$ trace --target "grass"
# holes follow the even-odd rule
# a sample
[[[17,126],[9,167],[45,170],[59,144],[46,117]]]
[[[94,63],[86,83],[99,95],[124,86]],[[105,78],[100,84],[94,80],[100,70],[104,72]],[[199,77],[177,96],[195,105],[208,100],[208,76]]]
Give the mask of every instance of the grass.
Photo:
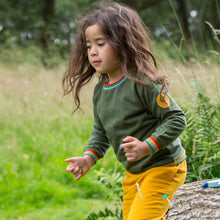
[[[84,146],[89,136],[92,125],[91,111],[91,101],[83,103],[87,116],[79,112],[71,118],[72,104],[67,98],[61,103],[61,89],[59,84],[61,75],[64,69],[48,70],[32,65],[23,64],[17,67],[2,66],[0,73],[1,88],[0,95],[1,108],[0,113],[0,159],[1,163],[0,168],[0,219],[74,219],[83,219],[89,211],[95,208],[104,206],[105,202],[100,201],[99,191],[91,180],[90,173],[80,181],[78,183],[71,174],[65,172],[66,164],[63,159],[73,156],[81,155]],[[93,198],[95,193],[98,198]],[[101,167],[101,162],[97,167]],[[55,214],[51,214],[53,209]],[[106,161],[106,165],[110,162]]]
[[[23,211],[17,212],[14,210],[10,210],[2,211],[0,214],[0,218],[3,219],[8,219],[29,220],[46,220],[50,219],[55,220],[81,219],[84,219],[88,212],[91,211],[97,210],[97,207],[101,208],[102,206],[103,208],[103,200],[79,199],[76,198],[71,201],[60,204],[51,204],[45,203],[43,207],[39,208],[34,207]]]
[[[56,220],[84,219],[88,212],[100,210],[110,202],[103,200],[101,188],[94,183],[94,172],[90,172],[79,181],[74,180],[73,176],[65,171],[67,165],[63,159],[74,156],[80,156],[89,137],[92,126],[92,90],[95,84],[95,80],[85,87],[82,92],[82,106],[85,114],[79,111],[71,117],[73,107],[72,98],[68,97],[61,101],[62,92],[60,81],[65,66],[56,67],[56,69],[45,69],[41,65],[24,63],[16,65],[1,64],[0,75],[0,147],[0,219],[5,220],[17,219],[22,220],[49,219]],[[168,75],[172,85],[170,91],[180,105],[187,106],[188,102],[193,102],[198,88],[204,91],[215,102],[219,100],[219,85],[220,77],[218,73],[219,67],[213,60],[208,58],[200,62],[193,60],[186,63],[177,63],[171,60],[160,62],[160,73]],[[109,151],[107,157],[99,162],[94,169],[99,169],[103,166],[107,169],[117,166],[120,171],[121,167],[116,161],[112,151]]]

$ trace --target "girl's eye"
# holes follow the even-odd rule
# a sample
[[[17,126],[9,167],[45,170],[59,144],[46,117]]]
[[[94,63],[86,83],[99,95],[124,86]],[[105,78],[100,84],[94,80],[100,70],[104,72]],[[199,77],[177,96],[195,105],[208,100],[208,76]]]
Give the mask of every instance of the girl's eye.
[[[101,47],[105,45],[105,43],[99,43],[99,44],[97,45]]]
[[[86,45],[86,48],[89,49],[92,47],[90,45]]]

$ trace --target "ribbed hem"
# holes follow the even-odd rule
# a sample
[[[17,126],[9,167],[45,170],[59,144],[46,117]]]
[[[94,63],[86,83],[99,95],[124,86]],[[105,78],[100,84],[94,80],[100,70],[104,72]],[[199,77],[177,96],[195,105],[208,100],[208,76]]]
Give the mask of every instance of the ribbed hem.
[[[174,166],[179,164],[185,160],[186,158],[185,149],[183,153],[176,161],[175,161],[166,165],[170,166]]]
[[[92,157],[94,159],[95,163],[99,160],[99,157],[96,152],[90,149],[86,149],[88,150],[85,150],[83,155],[88,155]]]
[[[122,76],[120,79],[113,83],[109,84],[108,85],[108,80],[110,79],[108,79],[104,82],[103,89],[106,90],[112,89],[118,86],[125,81],[126,77],[127,76]]]
[[[149,136],[149,138],[145,140],[149,145],[153,151],[155,153],[161,150],[161,148],[157,141],[151,136],[150,138]]]

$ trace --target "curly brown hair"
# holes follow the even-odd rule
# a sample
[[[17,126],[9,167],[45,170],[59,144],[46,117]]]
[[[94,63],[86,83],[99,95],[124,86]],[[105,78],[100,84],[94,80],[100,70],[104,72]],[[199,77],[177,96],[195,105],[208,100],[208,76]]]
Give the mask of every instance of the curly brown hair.
[[[139,83],[148,85],[142,81],[142,75],[145,74],[151,81],[162,85],[161,90],[168,86],[168,82],[165,76],[162,76],[158,74],[157,64],[155,59],[149,48],[150,42],[147,28],[136,11],[127,6],[112,2],[113,3],[100,4],[98,8],[84,17],[81,21],[75,44],[70,54],[68,67],[63,77],[62,84],[64,92],[64,95],[68,94],[72,92],[76,106],[75,111],[80,108],[80,101],[79,94],[82,87],[89,82],[96,71],[90,64],[88,59],[85,32],[88,27],[97,23],[101,26],[104,36],[115,52],[118,56],[120,63],[122,72],[129,78]],[[103,79],[108,74],[99,74],[99,80]]]

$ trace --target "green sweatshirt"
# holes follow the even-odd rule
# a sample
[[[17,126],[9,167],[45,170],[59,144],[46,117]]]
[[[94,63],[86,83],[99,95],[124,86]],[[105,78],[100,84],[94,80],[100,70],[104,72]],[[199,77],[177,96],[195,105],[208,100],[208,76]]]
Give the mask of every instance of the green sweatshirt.
[[[126,170],[132,173],[138,173],[143,172],[153,167],[159,166],[172,163],[173,164],[179,163],[185,159],[185,152],[178,137],[186,127],[185,115],[169,94],[160,96],[161,85],[152,83],[150,86],[146,86],[124,77],[119,80],[112,84],[107,84],[107,80],[103,80],[97,84],[94,90],[93,100],[94,112],[94,124],[90,138],[84,150],[84,153],[93,157],[95,161],[103,157],[107,149],[111,146],[113,147],[117,159],[122,163]],[[151,155],[145,157],[138,161],[132,162],[127,161],[124,151],[120,146],[123,142],[121,141],[127,136],[132,136],[137,138],[141,141],[146,141],[152,149],[154,153]],[[150,83],[149,78],[145,77],[143,79],[146,83]]]

